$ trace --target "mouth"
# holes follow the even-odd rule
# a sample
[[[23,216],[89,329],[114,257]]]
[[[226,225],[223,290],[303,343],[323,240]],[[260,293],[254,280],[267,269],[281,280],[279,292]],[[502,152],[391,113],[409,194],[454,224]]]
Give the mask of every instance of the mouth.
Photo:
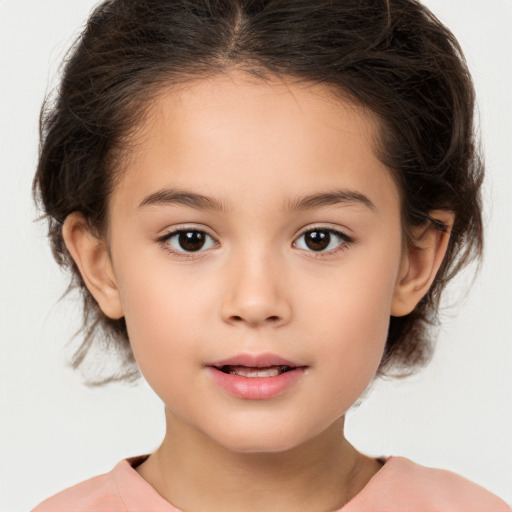
[[[226,374],[240,376],[250,378],[256,378],[275,377],[292,370],[296,368],[295,366],[281,365],[277,365],[265,367],[254,367],[239,365],[224,365],[219,367],[215,366],[215,368]]]
[[[299,368],[305,368],[304,366],[270,353],[253,354],[247,353],[243,353],[230,358],[210,363],[206,365],[225,374],[240,376],[250,378],[256,378],[275,377]]]
[[[294,389],[303,378],[309,366],[287,360],[273,354],[264,353],[262,354],[242,354],[206,365],[209,374],[213,382],[226,392],[238,398],[253,400],[262,400],[274,398]]]

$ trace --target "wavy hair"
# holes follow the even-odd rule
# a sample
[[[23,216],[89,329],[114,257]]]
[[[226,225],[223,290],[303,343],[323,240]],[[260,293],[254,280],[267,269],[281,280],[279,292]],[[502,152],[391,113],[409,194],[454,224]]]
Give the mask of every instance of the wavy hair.
[[[42,109],[40,157],[34,181],[34,195],[48,222],[50,243],[57,262],[71,271],[72,286],[79,289],[83,298],[82,340],[72,359],[73,367],[81,367],[93,345],[115,350],[121,366],[116,370],[88,378],[90,385],[138,377],[124,321],[107,318],[89,293],[62,240],[62,223],[71,212],[80,212],[94,229],[101,233],[108,222],[108,199],[116,181],[116,162],[132,130],[139,125],[152,100],[165,85],[222,73],[234,67],[261,78],[279,76],[328,86],[373,112],[381,124],[377,153],[394,175],[401,194],[404,234],[413,226],[433,222],[429,215],[434,210],[450,210],[456,215],[446,256],[429,292],[410,315],[391,319],[385,352],[378,373],[382,375],[407,375],[427,362],[432,351],[432,328],[437,322],[440,296],[447,283],[469,262],[480,257],[483,245],[480,189],[484,168],[475,143],[473,85],[460,47],[453,35],[428,9],[415,0],[105,0],[93,11],[84,30],[69,52],[58,91],[47,99]],[[434,222],[437,230],[445,227]]]

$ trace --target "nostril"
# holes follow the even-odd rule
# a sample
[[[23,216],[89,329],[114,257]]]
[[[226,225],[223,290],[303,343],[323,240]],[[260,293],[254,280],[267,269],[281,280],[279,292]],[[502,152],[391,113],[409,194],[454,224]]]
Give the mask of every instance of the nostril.
[[[266,318],[267,323],[268,322],[274,324],[274,323],[278,323],[281,319],[278,315],[272,315]],[[245,317],[238,315],[233,315],[230,317],[232,321],[238,323],[247,321],[248,320],[243,318]],[[249,321],[249,323],[253,323],[251,322]]]
[[[275,327],[279,326],[288,322],[291,315],[289,304],[283,300],[275,301],[261,297],[249,297],[234,297],[227,300],[222,304],[221,314],[223,321],[236,325],[246,324],[253,327],[265,325]]]

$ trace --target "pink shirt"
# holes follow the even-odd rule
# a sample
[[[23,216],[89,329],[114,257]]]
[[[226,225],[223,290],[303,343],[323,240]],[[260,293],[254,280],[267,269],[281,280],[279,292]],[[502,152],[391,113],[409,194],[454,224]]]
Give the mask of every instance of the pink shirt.
[[[427,468],[414,463],[404,457],[390,457],[379,472],[372,478],[361,492],[337,512],[512,512],[506,503],[481,487],[449,471]],[[45,501],[35,508],[32,512],[181,512],[156,492],[135,470],[132,466],[140,463],[148,456],[141,456],[123,460],[118,463],[111,472],[87,480],[61,492]]]

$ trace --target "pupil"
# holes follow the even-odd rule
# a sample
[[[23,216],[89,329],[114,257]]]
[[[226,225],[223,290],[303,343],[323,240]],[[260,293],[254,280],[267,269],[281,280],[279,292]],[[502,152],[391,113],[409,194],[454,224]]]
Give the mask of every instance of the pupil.
[[[319,251],[323,250],[329,246],[330,240],[330,233],[325,230],[315,230],[306,233],[305,240],[306,244],[308,248],[314,251]]]
[[[204,233],[197,231],[184,231],[179,234],[179,243],[182,248],[187,251],[196,251],[200,250],[203,246],[205,242],[205,238]]]

